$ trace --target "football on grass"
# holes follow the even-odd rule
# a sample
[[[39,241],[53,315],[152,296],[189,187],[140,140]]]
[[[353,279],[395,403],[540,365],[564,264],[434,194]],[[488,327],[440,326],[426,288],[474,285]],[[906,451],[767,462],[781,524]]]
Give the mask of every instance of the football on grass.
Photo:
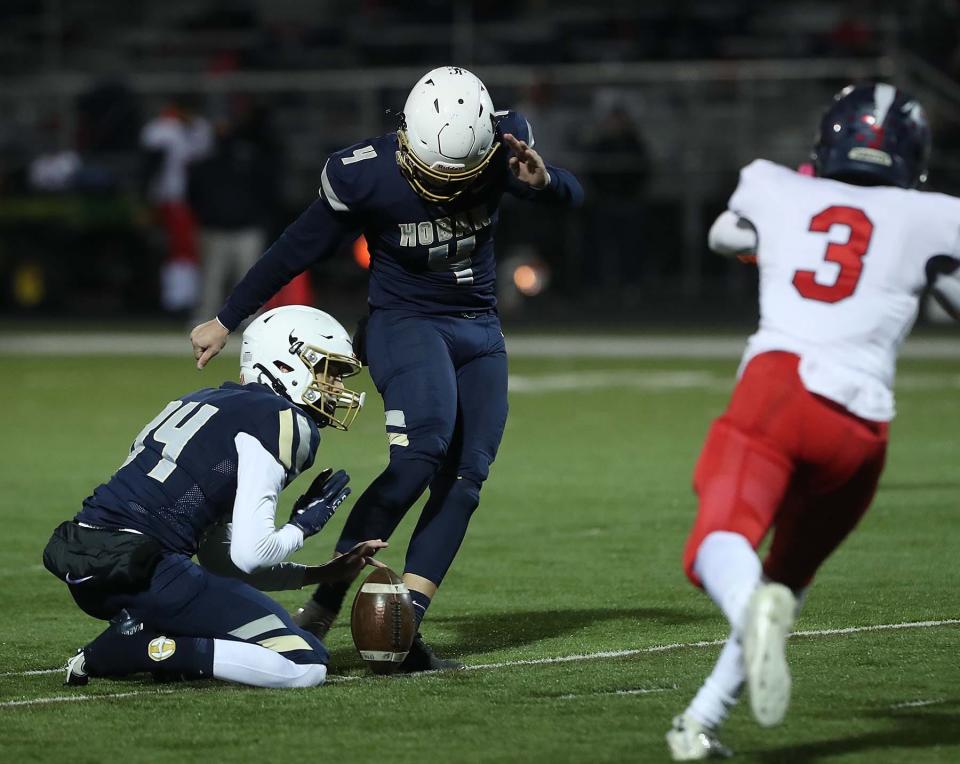
[[[375,674],[391,674],[407,656],[416,631],[413,603],[410,594],[401,577],[388,568],[375,568],[366,578],[358,591],[353,603],[351,618],[352,635],[357,651]]]

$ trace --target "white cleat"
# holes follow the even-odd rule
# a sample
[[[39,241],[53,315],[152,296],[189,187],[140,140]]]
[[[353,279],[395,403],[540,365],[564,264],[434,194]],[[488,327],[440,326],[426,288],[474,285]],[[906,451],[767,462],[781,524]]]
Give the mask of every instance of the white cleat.
[[[716,738],[714,730],[702,724],[688,714],[684,714],[674,718],[672,727],[666,734],[666,741],[674,761],[691,761],[732,757],[733,752]]]
[[[291,616],[294,623],[301,628],[313,634],[321,640],[325,639],[338,614],[317,604],[311,597],[306,602],[303,607],[297,609]]]
[[[747,620],[742,639],[751,709],[756,720],[761,726],[770,727],[780,724],[783,720],[789,705],[791,689],[791,678],[785,654],[786,641],[793,625],[797,606],[796,599],[790,589],[780,584],[771,583],[759,586],[753,594],[748,607]]]
[[[89,676],[86,671],[85,664],[85,658],[82,648],[66,662],[66,674],[64,684],[72,686],[84,686],[88,684],[89,680]]]

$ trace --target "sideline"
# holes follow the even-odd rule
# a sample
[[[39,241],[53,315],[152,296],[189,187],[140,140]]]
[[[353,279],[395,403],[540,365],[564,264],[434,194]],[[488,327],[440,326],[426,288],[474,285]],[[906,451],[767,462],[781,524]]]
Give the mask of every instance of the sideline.
[[[508,351],[514,358],[559,358],[563,357],[661,359],[738,359],[744,349],[748,331],[735,335],[675,335],[654,334],[620,335],[553,335],[511,334],[508,330],[507,343]],[[64,333],[41,332],[35,333],[0,333],[0,355],[61,356],[116,355],[127,356],[181,356],[188,364],[192,353],[186,333],[125,333],[89,332],[71,333],[65,329]],[[899,355],[911,359],[960,359],[960,337],[918,337],[907,339]],[[237,342],[235,338],[228,345],[225,352],[233,354]]]

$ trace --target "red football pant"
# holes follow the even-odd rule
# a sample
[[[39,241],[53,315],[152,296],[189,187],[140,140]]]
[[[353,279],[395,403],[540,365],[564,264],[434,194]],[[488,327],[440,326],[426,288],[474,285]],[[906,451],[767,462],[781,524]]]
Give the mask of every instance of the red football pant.
[[[837,404],[805,390],[798,374],[799,357],[787,352],[767,352],[752,358],[737,384],[726,412],[712,424],[695,470],[694,487],[699,499],[698,514],[684,551],[684,567],[688,577],[699,586],[693,567],[701,542],[713,531],[727,531],[742,534],[756,549],[771,528],[775,531],[764,567],[765,576],[796,590],[808,584],[823,561],[834,551],[866,511],[874,495],[883,468],[888,437],[888,424],[857,418]]]

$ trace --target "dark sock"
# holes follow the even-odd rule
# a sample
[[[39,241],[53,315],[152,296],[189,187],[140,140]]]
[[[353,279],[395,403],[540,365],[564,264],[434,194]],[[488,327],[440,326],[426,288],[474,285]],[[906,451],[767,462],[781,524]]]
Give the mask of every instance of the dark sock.
[[[413,602],[416,625],[418,630],[432,599],[421,592],[414,590],[410,590],[411,598]]]
[[[84,648],[86,672],[95,677],[120,676],[143,672],[159,672],[193,678],[211,677],[213,670],[213,639],[162,635],[145,627],[133,634],[125,634],[112,625]]]

